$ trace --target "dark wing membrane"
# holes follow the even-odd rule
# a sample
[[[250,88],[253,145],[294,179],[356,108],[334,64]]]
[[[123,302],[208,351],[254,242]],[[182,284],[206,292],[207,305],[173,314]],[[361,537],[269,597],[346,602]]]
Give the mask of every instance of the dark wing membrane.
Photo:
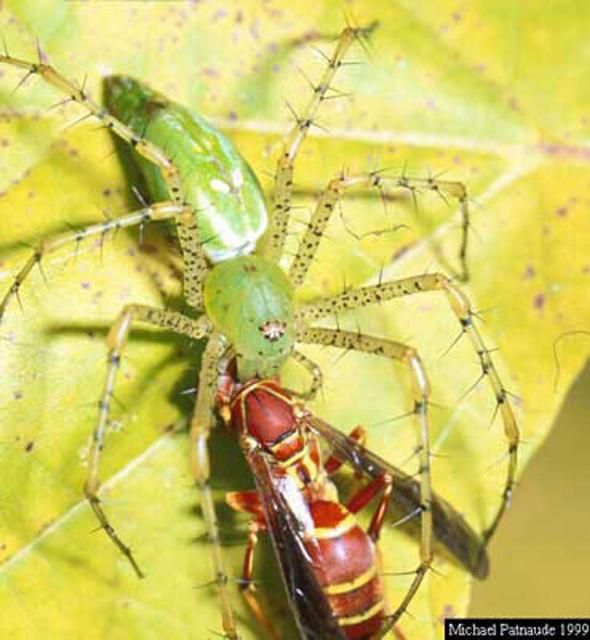
[[[348,463],[356,470],[371,478],[375,478],[385,472],[393,477],[392,507],[389,511],[399,518],[418,512],[420,504],[420,489],[418,481],[389,463],[316,416],[310,415],[305,418],[309,427],[326,441],[336,457]],[[487,577],[489,570],[489,560],[481,538],[451,504],[433,493],[432,511],[434,536],[456,560],[469,570],[474,577],[481,579]],[[419,527],[419,518],[409,518],[410,528]]]
[[[248,463],[254,475],[261,503],[263,507],[274,550],[280,566],[283,581],[288,597],[302,640],[346,640],[346,636],[338,625],[332,613],[327,599],[311,568],[309,555],[303,544],[301,537],[302,524],[279,489],[263,453],[256,450],[244,451]]]

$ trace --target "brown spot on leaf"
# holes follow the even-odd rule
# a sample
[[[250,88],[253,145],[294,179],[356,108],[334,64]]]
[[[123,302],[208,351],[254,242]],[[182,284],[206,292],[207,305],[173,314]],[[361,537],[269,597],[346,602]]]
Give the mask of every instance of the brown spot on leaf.
[[[545,303],[545,296],[543,293],[539,293],[534,297],[533,302],[533,304],[534,308],[540,310],[544,307]]]

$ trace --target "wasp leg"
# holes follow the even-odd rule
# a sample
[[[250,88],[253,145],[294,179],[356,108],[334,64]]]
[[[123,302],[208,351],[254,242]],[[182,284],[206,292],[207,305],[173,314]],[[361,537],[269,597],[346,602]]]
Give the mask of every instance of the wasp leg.
[[[330,455],[324,464],[324,468],[328,475],[330,476],[337,472],[341,468],[344,463],[344,461],[334,455]],[[349,438],[363,446],[365,445],[367,437],[366,429],[360,425],[359,425],[353,429],[348,436]],[[354,474],[361,479],[363,477],[362,472],[358,471]]]
[[[379,502],[374,512],[369,526],[367,532],[374,542],[378,539],[383,524],[392,490],[393,479],[390,474],[384,473],[375,479],[355,493],[348,501],[347,507],[350,512],[356,513],[362,509],[374,499],[377,495],[382,494]]]
[[[253,570],[255,549],[258,542],[258,534],[267,530],[261,505],[256,491],[229,492],[226,496],[226,501],[234,510],[248,513],[254,517],[250,522],[248,530],[248,538],[244,558],[242,574],[240,581],[240,588],[247,603],[259,623],[268,633],[273,640],[280,640],[280,636],[277,632],[272,622],[262,607],[257,597],[256,588],[253,578]]]

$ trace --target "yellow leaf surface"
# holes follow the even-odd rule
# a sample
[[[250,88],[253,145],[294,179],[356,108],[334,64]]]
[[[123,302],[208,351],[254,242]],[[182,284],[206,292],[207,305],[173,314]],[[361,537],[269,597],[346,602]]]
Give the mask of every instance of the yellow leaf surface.
[[[563,331],[590,327],[588,183],[588,83],[577,77],[588,58],[579,3],[563,1],[541,10],[536,2],[474,2],[461,11],[451,2],[384,1],[346,4],[361,25],[379,19],[368,54],[358,47],[349,57],[363,64],[344,68],[335,85],[350,96],[321,105],[321,126],[304,147],[297,168],[298,220],[306,220],[316,192],[345,167],[348,174],[382,167],[420,177],[440,172],[467,185],[472,200],[471,281],[464,289],[478,309],[489,309],[482,327],[507,387],[514,392],[523,435],[521,469],[545,437],[563,397],[587,357],[588,342],[566,341],[560,351],[561,378],[555,391],[552,343]],[[162,305],[164,295],[179,295],[167,233],[151,228],[140,247],[137,231],[85,244],[51,256],[30,278],[0,327],[0,452],[4,480],[0,492],[0,635],[14,637],[213,638],[220,628],[208,551],[188,463],[188,441],[182,426],[190,415],[192,396],[181,392],[196,385],[199,346],[149,330],[139,329],[130,340],[116,392],[121,432],[110,434],[101,473],[105,508],[118,532],[132,546],[148,576],[140,582],[97,526],[80,493],[85,476],[83,455],[96,418],[96,404],[105,373],[104,336],[122,304],[133,301]],[[340,3],[85,2],[5,0],[0,11],[0,27],[12,54],[34,60],[37,39],[55,66],[100,97],[100,77],[112,72],[134,75],[212,119],[230,134],[270,190],[276,144],[289,125],[285,99],[300,110],[311,90],[299,68],[314,80],[325,62],[306,42],[315,34],[336,34],[344,24]],[[0,68],[0,293],[31,251],[21,246],[53,233],[138,208],[108,135],[88,120],[62,132],[60,127],[84,114],[70,104],[46,111],[63,98],[34,78],[13,93],[22,73]],[[487,527],[497,508],[505,472],[505,442],[485,380],[466,395],[480,374],[478,360],[465,339],[446,352],[460,328],[440,295],[427,293],[339,318],[341,326],[409,342],[419,348],[433,385],[432,429],[434,489],[453,503],[479,532]],[[454,203],[420,193],[417,213],[404,193],[383,205],[373,193],[351,196],[331,226],[301,297],[307,299],[375,278],[384,266],[384,280],[456,266],[459,218]],[[407,372],[395,364],[329,350],[307,349],[325,371],[325,395],[313,405],[317,413],[345,431],[361,422],[369,428],[369,446],[392,462],[413,471],[414,434],[408,421],[391,419],[409,408]],[[471,578],[441,557],[401,626],[408,638],[441,638],[443,616],[465,614]],[[224,493],[252,485],[236,444],[219,428],[212,441],[213,487],[221,506]],[[405,572],[417,563],[417,541],[387,528],[381,544],[386,573]],[[287,604],[272,595],[276,577],[270,548],[263,545],[256,568],[264,601],[289,638]],[[228,567],[239,576],[246,522],[220,507]],[[244,638],[257,638],[261,633],[234,588]],[[386,577],[391,608],[402,598],[408,577]],[[301,386],[298,370],[289,367],[286,381]],[[397,230],[356,239],[356,235],[399,226]],[[322,39],[312,44],[328,52],[331,45]]]

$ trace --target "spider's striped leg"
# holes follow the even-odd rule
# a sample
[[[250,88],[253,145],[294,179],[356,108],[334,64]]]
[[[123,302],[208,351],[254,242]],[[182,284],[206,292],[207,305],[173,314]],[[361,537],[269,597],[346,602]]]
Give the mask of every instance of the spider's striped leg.
[[[508,444],[508,465],[501,503],[493,520],[483,534],[484,546],[488,544],[506,510],[509,505],[515,481],[520,435],[514,411],[507,392],[493,363],[490,352],[474,322],[474,313],[470,302],[466,295],[452,283],[448,277],[440,273],[420,275],[350,290],[342,294],[317,300],[300,308],[296,315],[296,322],[307,323],[343,311],[354,309],[400,297],[434,291],[444,293],[452,311],[459,321],[462,331],[468,335],[480,363],[483,377],[487,378],[496,402],[496,409],[501,415],[506,439]]]
[[[182,253],[183,275],[183,294],[188,304],[199,312],[204,312],[203,291],[203,285],[205,277],[209,270],[208,262],[204,251],[197,220],[194,214],[180,222],[176,227]]]
[[[318,328],[301,328],[297,334],[297,340],[301,342],[335,347],[348,350],[353,350],[376,355],[401,362],[407,366],[410,374],[414,404],[413,412],[419,441],[418,452],[419,457],[421,534],[420,547],[420,561],[411,584],[405,596],[393,614],[389,616],[381,635],[387,633],[395,624],[407,608],[420,586],[432,563],[432,495],[430,469],[430,453],[428,419],[427,413],[430,388],[424,367],[416,350],[410,346],[394,341],[336,329]],[[375,517],[374,531],[378,533],[379,516]]]
[[[81,229],[67,232],[41,240],[34,249],[32,254],[18,272],[13,281],[12,285],[0,301],[0,321],[10,301],[17,296],[20,289],[35,265],[40,264],[46,255],[68,245],[78,245],[84,240],[91,237],[102,236],[112,231],[146,224],[150,222],[175,218],[178,222],[179,230],[192,223],[191,209],[187,206],[168,202],[161,202],[143,208],[131,213],[106,221],[88,226]],[[202,282],[202,275],[198,276]],[[199,286],[199,291],[203,288]]]
[[[21,83],[25,81],[29,76],[37,75],[44,81],[58,90],[72,101],[80,104],[86,109],[88,113],[96,117],[103,125],[132,146],[139,154],[159,168],[165,181],[172,199],[177,204],[182,204],[184,199],[178,170],[170,156],[157,146],[140,136],[129,127],[113,116],[100,105],[92,100],[82,87],[68,79],[53,67],[40,59],[36,63],[13,57],[7,54],[0,54],[0,64],[7,64],[24,70],[26,74]]]
[[[306,369],[309,373],[312,379],[309,389],[300,395],[301,398],[307,401],[313,400],[323,385],[323,375],[320,367],[312,360],[299,351],[293,350],[291,354],[291,357]]]
[[[393,190],[408,190],[414,198],[418,190],[425,189],[438,193],[444,197],[448,196],[456,199],[460,206],[462,218],[462,238],[459,250],[459,259],[461,270],[458,275],[461,280],[468,279],[467,256],[468,234],[470,217],[467,192],[463,183],[429,178],[415,178],[386,176],[377,171],[351,176],[342,176],[332,179],[321,195],[305,232],[301,240],[295,257],[290,268],[289,276],[295,287],[303,284],[308,270],[315,257],[317,250],[333,211],[348,189],[355,188],[373,188],[382,193],[389,193]]]
[[[208,439],[212,425],[218,382],[219,364],[225,354],[227,345],[220,333],[213,333],[209,339],[203,355],[198,384],[198,393],[190,430],[192,446],[192,456],[193,472],[196,484],[200,492],[202,511],[211,548],[211,554],[222,613],[222,621],[225,637],[231,640],[238,640],[238,635],[228,590],[228,578],[224,563],[219,534],[219,528],[209,480],[210,476],[210,462],[208,448]]]
[[[125,306],[110,330],[107,338],[108,354],[108,369],[103,392],[99,401],[99,418],[91,440],[88,459],[88,474],[84,489],[85,494],[101,526],[113,542],[127,558],[139,577],[144,577],[131,551],[118,536],[109,521],[102,507],[97,493],[99,486],[99,469],[100,457],[104,447],[106,434],[109,424],[110,409],[117,375],[120,366],[122,354],[132,323],[139,321],[197,339],[204,338],[210,331],[209,324],[204,316],[196,320],[175,312],[143,305],[132,304]]]
[[[368,36],[373,29],[374,25],[364,28],[347,27],[341,32],[335,49],[319,82],[313,88],[313,94],[302,114],[284,140],[282,146],[282,151],[277,163],[274,186],[274,198],[269,228],[267,232],[268,242],[265,252],[269,258],[277,260],[281,257],[288,228],[291,206],[294,164],[301,146],[313,122],[320,104],[330,97],[327,94],[337,70],[343,65],[345,56],[352,43]]]
[[[130,127],[112,115],[104,108],[89,97],[83,88],[69,80],[52,66],[41,60],[35,63],[13,57],[7,54],[0,54],[0,64],[7,64],[27,71],[23,81],[32,75],[37,75],[47,83],[63,93],[72,101],[80,104],[106,127],[136,150],[142,157],[158,167],[165,182],[172,201],[179,208],[184,206],[185,200],[178,168],[168,153],[136,132]],[[185,296],[189,304],[196,309],[202,309],[202,287],[197,285],[207,268],[207,263],[200,243],[196,219],[187,217],[177,228],[182,248],[185,267]]]

